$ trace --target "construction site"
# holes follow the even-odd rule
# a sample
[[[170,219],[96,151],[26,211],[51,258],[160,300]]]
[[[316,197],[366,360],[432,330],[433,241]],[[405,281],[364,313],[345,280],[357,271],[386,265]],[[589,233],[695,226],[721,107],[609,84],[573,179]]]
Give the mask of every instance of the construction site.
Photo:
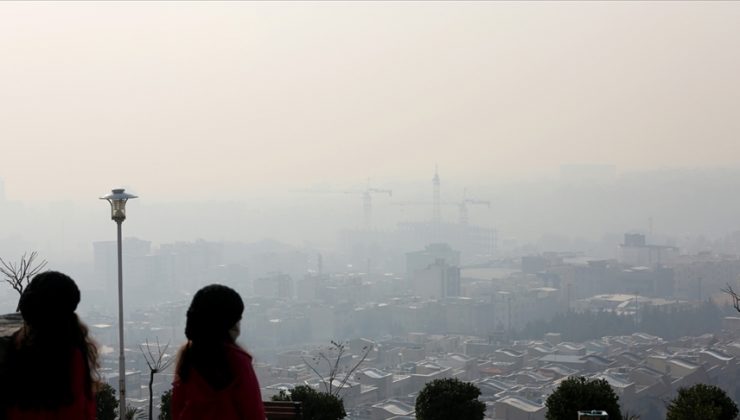
[[[478,208],[490,220],[491,201],[478,197],[468,197],[465,189],[459,201],[444,200],[442,192],[442,182],[437,169],[432,177],[431,200],[423,201],[413,201],[393,200],[393,190],[368,186],[364,191],[346,191],[346,193],[359,193],[362,197],[363,223],[361,228],[341,229],[339,233],[339,250],[349,256],[352,265],[368,272],[379,271],[403,271],[405,262],[402,257],[406,252],[421,249],[430,244],[445,243],[461,253],[461,265],[476,265],[488,262],[494,257],[497,245],[497,231],[491,226],[477,226],[471,223],[469,214],[472,206]],[[389,198],[383,204],[403,208],[410,207],[427,210],[428,219],[398,221],[393,229],[377,229],[373,223],[373,195],[378,195]],[[456,209],[458,220],[444,220],[442,207]]]

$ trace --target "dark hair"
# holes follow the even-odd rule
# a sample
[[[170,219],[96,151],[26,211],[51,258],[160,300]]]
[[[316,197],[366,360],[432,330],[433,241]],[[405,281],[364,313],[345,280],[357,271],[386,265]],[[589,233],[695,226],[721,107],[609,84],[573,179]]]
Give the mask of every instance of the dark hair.
[[[72,359],[76,350],[81,353],[85,372],[84,389],[87,397],[92,399],[94,386],[98,378],[97,347],[88,335],[88,329],[79,319],[75,312],[80,299],[80,292],[74,281],[67,275],[54,271],[48,271],[36,275],[23,292],[18,306],[24,321],[24,326],[14,334],[14,345],[10,349],[8,379],[2,381],[11,384],[5,392],[10,404],[25,409],[54,409],[71,404],[75,398],[72,388]]]
[[[178,357],[177,372],[180,379],[186,382],[189,378],[190,368],[195,369],[214,389],[223,389],[234,379],[233,370],[229,363],[226,346],[235,344],[228,331],[241,319],[244,308],[243,301],[236,291],[224,285],[212,284],[201,289],[195,294],[188,310],[185,332],[188,341],[182,348]]]

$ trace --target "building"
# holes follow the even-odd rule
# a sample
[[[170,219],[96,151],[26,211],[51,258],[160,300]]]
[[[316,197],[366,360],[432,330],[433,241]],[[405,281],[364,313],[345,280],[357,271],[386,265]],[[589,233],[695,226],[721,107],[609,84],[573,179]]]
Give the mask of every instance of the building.
[[[624,243],[619,245],[619,259],[621,263],[636,266],[654,267],[671,264],[678,258],[678,248],[670,246],[650,245],[646,243],[645,235],[634,233],[625,234]]]
[[[460,266],[460,252],[453,249],[446,243],[435,243],[426,246],[424,250],[420,251],[406,253],[406,272],[409,277],[417,270],[424,269],[440,260],[450,266]]]
[[[460,270],[458,266],[452,266],[446,263],[444,259],[439,258],[434,263],[429,265],[425,268],[419,269],[414,271],[411,277],[412,290],[415,295],[425,299],[443,299],[449,297],[460,296]]]
[[[280,298],[289,299],[293,298],[293,280],[289,275],[280,273],[269,276],[257,278],[254,282],[254,296]]]
[[[118,270],[117,241],[99,241],[93,243],[94,277],[99,282],[99,288],[112,296],[117,293]],[[147,256],[151,254],[151,242],[135,238],[126,238],[122,240],[123,256],[123,270],[126,274],[127,287],[145,286],[149,283],[143,274],[143,269],[146,265],[145,260]]]

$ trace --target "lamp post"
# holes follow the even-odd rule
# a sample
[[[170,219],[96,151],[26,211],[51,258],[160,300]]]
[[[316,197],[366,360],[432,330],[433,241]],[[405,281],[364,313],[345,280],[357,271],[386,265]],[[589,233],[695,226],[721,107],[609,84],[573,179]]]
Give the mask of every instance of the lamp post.
[[[113,189],[111,193],[99,198],[109,201],[111,208],[111,219],[117,223],[117,245],[118,267],[118,310],[119,332],[119,418],[124,420],[126,409],[125,368],[124,344],[123,307],[123,297],[122,254],[122,233],[121,229],[122,223],[126,219],[125,208],[126,202],[130,199],[137,198],[137,196],[126,193],[124,189]]]

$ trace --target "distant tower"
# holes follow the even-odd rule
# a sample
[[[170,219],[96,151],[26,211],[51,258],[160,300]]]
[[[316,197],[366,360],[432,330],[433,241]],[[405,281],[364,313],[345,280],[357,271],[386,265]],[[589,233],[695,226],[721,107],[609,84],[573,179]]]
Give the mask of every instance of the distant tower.
[[[440,209],[441,205],[440,194],[440,178],[439,178],[437,166],[435,164],[435,174],[433,180],[433,217],[432,221],[434,226],[436,236],[439,232],[439,228],[441,220],[441,214]]]

